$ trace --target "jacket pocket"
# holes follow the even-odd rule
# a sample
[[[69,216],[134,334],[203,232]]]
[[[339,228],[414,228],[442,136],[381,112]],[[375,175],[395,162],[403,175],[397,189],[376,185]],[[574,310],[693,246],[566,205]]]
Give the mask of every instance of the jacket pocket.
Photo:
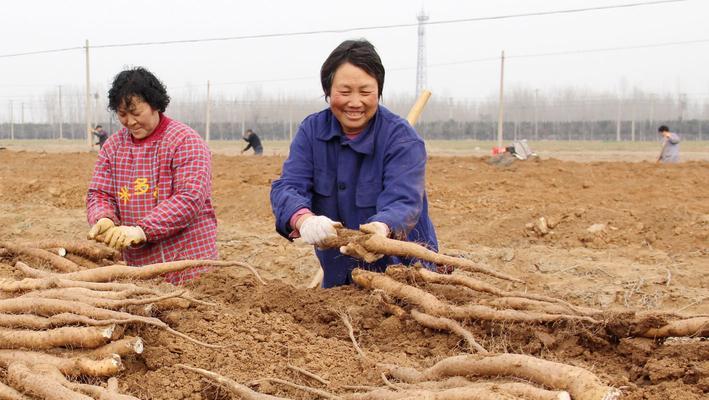
[[[362,182],[358,183],[355,201],[357,207],[363,208],[376,207],[377,202],[378,198],[382,191],[382,186],[381,182],[373,181],[375,182]]]
[[[335,179],[334,174],[328,172],[316,170],[314,177],[314,184],[313,189],[315,193],[321,196],[327,197],[332,196],[335,184]]]

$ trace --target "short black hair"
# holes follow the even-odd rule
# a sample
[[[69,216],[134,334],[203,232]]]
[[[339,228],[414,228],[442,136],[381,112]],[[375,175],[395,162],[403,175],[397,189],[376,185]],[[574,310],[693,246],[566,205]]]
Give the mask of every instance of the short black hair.
[[[658,128],[658,132],[669,132],[669,130],[668,126],[664,125],[662,125]]]
[[[170,101],[165,85],[153,74],[143,67],[134,67],[136,68],[126,69],[115,76],[111,88],[108,93],[109,101],[108,109],[116,112],[121,104],[125,104],[126,107],[130,106],[132,98],[137,97],[148,103],[153,109],[162,113],[165,111]]]
[[[102,125],[96,125],[95,129],[97,129],[102,128]]]
[[[383,92],[385,70],[380,58],[373,45],[368,41],[363,38],[358,40],[348,40],[343,42],[332,51],[321,67],[321,83],[326,99],[330,96],[333,81],[335,73],[340,66],[345,63],[350,63],[364,70],[368,74],[376,79],[378,86],[378,94],[381,99]]]

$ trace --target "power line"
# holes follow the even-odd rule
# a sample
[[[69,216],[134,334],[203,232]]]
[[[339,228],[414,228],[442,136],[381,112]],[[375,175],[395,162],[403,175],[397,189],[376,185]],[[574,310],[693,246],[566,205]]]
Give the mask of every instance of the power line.
[[[69,47],[65,48],[45,50],[33,51],[28,52],[16,53],[0,55],[0,58],[6,58],[23,56],[30,55],[44,54],[53,53],[64,52],[83,49],[86,47]]]
[[[537,57],[552,56],[567,55],[588,53],[612,51],[649,48],[663,47],[681,45],[703,43],[709,42],[709,39],[696,39],[698,40],[679,41],[640,45],[630,46],[624,46],[604,48],[565,51],[530,54],[522,54],[514,56],[510,56],[507,58],[526,58]]]
[[[407,23],[345,28],[279,33],[271,33],[209,38],[172,40],[162,41],[140,42],[109,44],[89,46],[91,48],[110,48],[181,44],[254,39],[302,36],[322,34],[345,33],[368,30],[392,29],[418,26],[418,23]],[[690,0],[659,0],[602,6],[544,11],[502,15],[485,17],[430,21],[423,22],[423,25],[439,25],[487,21],[540,16],[577,13],[644,6],[658,5],[660,4],[685,2]],[[83,46],[46,50],[0,55],[0,58],[16,57],[30,55],[62,52],[85,49]]]
[[[416,23],[411,23],[380,25],[339,29],[320,30],[280,33],[271,33],[214,38],[194,39],[164,41],[140,42],[91,46],[94,48],[108,48],[174,44],[185,43],[198,43],[214,41],[224,41],[281,37],[302,36],[321,34],[346,33],[367,30],[394,29],[395,28],[416,27],[420,24]],[[626,8],[671,3],[684,2],[689,0],[659,0],[657,1],[651,1],[604,6],[524,13],[485,17],[469,18],[423,22],[423,25],[438,25],[508,19],[526,17],[530,17],[561,14],[576,13],[611,9]]]
[[[629,50],[684,45],[705,43],[709,43],[709,39],[696,39],[694,40],[655,43],[626,46],[620,46],[604,48],[569,50],[553,52],[535,53],[514,55],[512,54],[505,57],[509,59],[572,55],[612,51]],[[317,75],[312,75],[308,76],[303,76],[286,78],[264,79],[223,82],[212,82],[213,86],[243,85],[263,83],[270,83],[318,79]],[[490,56],[481,58],[428,64],[428,67],[438,67],[469,64],[482,62],[499,61],[499,56]],[[0,86],[58,86],[55,84],[0,84]],[[403,71],[416,69],[415,66],[406,67],[388,68],[387,71]],[[201,87],[192,83],[191,85],[173,86],[172,89],[179,89]],[[13,96],[0,96],[1,97],[15,97]]]
[[[709,39],[698,39],[672,42],[666,42],[627,46],[620,46],[603,48],[572,50],[553,52],[536,53],[513,55],[505,55],[507,59],[518,58],[526,58],[569,55],[602,52],[610,51],[629,50],[662,47],[703,43],[709,43]],[[468,64],[482,62],[497,61],[501,60],[499,56],[493,57],[486,57],[474,59],[428,64],[429,67],[434,67],[458,65]],[[401,70],[408,70],[416,68],[414,67],[402,67],[389,69],[390,71]]]

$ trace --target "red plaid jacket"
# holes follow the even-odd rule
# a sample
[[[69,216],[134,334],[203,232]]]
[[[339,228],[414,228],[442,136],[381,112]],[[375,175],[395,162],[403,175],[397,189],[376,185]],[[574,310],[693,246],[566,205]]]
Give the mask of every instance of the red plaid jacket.
[[[211,154],[206,144],[194,130],[161,114],[159,124],[151,135],[141,140],[134,139],[125,128],[110,137],[99,153],[87,194],[87,218],[90,226],[103,217],[110,218],[117,225],[140,226],[145,232],[147,243],[126,248],[123,252],[123,256],[128,265],[139,266],[156,263],[188,259],[218,259],[216,240],[217,222],[211,199]],[[165,280],[174,284],[180,284],[197,276],[209,268],[198,267],[190,270],[167,274]]]

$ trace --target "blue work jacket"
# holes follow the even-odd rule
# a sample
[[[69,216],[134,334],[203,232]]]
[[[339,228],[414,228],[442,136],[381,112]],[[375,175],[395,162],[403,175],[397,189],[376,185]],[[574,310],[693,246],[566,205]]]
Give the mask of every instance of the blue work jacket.
[[[272,183],[270,198],[276,221],[276,231],[290,240],[292,214],[303,208],[307,208],[317,215],[324,215],[348,228],[357,230],[361,224],[376,221],[385,223],[391,230],[393,237],[419,243],[437,252],[438,245],[434,228],[428,214],[428,207],[425,189],[425,167],[427,159],[424,142],[406,121],[380,105],[376,113],[364,131],[350,141],[344,133],[330,108],[308,116],[302,123],[291,145],[289,157],[284,163],[281,177]],[[323,287],[331,287],[351,283],[351,271],[356,267],[382,272],[388,265],[403,263],[409,265],[417,260],[384,257],[372,264],[341,254],[338,249],[315,250],[324,272]]]

